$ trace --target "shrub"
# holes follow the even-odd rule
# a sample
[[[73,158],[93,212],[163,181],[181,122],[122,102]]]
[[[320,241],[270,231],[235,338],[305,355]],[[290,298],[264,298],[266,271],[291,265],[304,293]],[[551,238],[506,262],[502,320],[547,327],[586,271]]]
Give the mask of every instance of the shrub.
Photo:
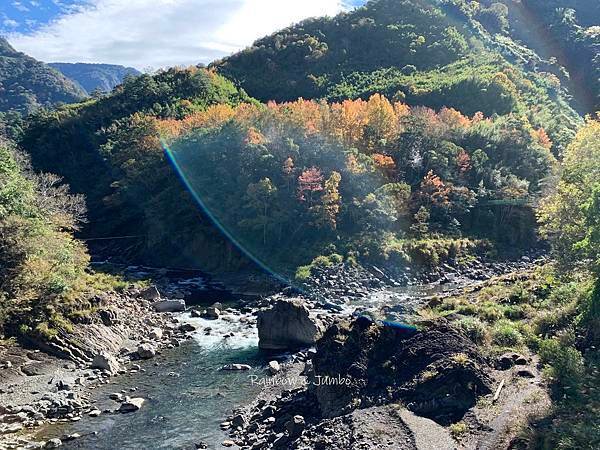
[[[465,422],[461,421],[450,425],[449,428],[450,432],[455,439],[459,438],[463,435],[468,432],[469,428],[467,424]]]
[[[576,386],[581,383],[584,373],[584,365],[583,358],[580,352],[564,339],[553,338],[544,340],[540,343],[539,355],[542,363],[546,365],[545,373],[549,377],[556,383],[556,388],[562,393],[574,395]]]
[[[477,344],[484,344],[489,338],[489,332],[486,325],[482,321],[477,318],[473,317],[469,317],[461,319],[457,322],[458,327],[467,335],[467,337]]]
[[[504,347],[519,347],[523,342],[523,337],[520,331],[515,326],[513,323],[507,320],[501,320],[496,323],[492,329],[492,340],[494,344]]]
[[[300,266],[296,271],[295,276],[296,280],[301,281],[305,281],[309,279],[311,275],[311,267],[310,265],[306,265],[304,266]]]

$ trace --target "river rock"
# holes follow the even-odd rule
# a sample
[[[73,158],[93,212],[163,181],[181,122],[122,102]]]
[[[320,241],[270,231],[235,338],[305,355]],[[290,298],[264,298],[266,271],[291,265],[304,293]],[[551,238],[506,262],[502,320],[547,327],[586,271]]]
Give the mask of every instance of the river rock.
[[[105,310],[100,310],[99,313],[100,318],[104,325],[108,326],[112,326],[118,323],[119,321],[118,317],[118,313],[113,309],[103,309]]]
[[[257,317],[257,323],[259,338],[259,348],[267,350],[282,350],[295,349],[312,345],[320,338],[323,332],[323,324],[317,319],[311,317],[308,309],[301,299],[280,299],[269,309],[259,311]]]
[[[186,307],[186,302],[182,299],[178,299],[174,300],[163,300],[155,302],[152,305],[157,312],[181,312],[185,311]]]
[[[48,440],[46,443],[45,443],[43,448],[46,449],[54,449],[59,447],[62,446],[62,442],[60,439],[56,438]]]
[[[270,361],[268,364],[268,368],[269,372],[273,375],[277,374],[281,369],[280,365],[277,361],[273,360],[275,361]]]
[[[140,297],[146,300],[151,301],[160,300],[161,298],[160,292],[158,290],[156,286],[151,286],[147,288],[142,290],[139,294]]]
[[[138,411],[143,405],[145,401],[143,398],[130,398],[126,397],[124,401],[119,408],[119,412],[124,413],[128,413]]]
[[[95,368],[108,371],[112,374],[116,374],[120,369],[120,365],[114,356],[107,352],[101,352],[93,358],[91,365],[92,368]]]
[[[112,393],[108,395],[110,399],[118,402],[122,402],[124,398],[123,394],[121,393]]]
[[[300,415],[297,415],[287,422],[286,421],[285,427],[288,433],[291,438],[296,438],[300,436],[305,427],[305,422],[304,417]]]
[[[242,426],[246,425],[246,420],[244,416],[240,414],[234,416],[231,421],[231,425],[236,428],[239,427],[244,427]]]
[[[162,329],[155,327],[150,330],[149,337],[150,339],[158,341],[158,340],[162,339],[163,335],[163,333]]]
[[[250,370],[251,366],[244,364],[228,364],[224,366],[223,366],[221,370],[234,371],[239,371]]]
[[[220,309],[214,306],[212,306],[207,308],[204,312],[203,317],[210,320],[215,320],[219,318],[221,313]]]
[[[187,323],[183,323],[178,327],[179,331],[186,333],[188,333],[196,331],[196,326],[192,325],[194,324]]]
[[[145,359],[149,359],[155,356],[156,354],[156,350],[152,345],[145,343],[143,343],[138,346],[137,353],[140,358]]]

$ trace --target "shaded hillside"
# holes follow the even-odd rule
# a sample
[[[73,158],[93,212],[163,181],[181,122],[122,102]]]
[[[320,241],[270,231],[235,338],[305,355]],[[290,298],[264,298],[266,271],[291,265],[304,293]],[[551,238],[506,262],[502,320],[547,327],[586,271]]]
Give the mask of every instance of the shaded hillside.
[[[70,63],[49,63],[48,65],[59,71],[67,77],[77,83],[89,94],[95,91],[109,92],[115,87],[123,82],[126,77],[131,76],[137,76],[142,73],[133,68],[118,65],[104,64]]]
[[[226,245],[207,219],[201,218],[193,201],[165,160],[156,127],[145,118],[181,119],[212,105],[235,105],[252,100],[242,91],[238,91],[228,80],[212,72],[192,67],[187,69],[171,69],[155,74],[126,79],[124,83],[107,96],[59,108],[53,111],[44,111],[31,117],[20,144],[31,156],[36,169],[60,174],[71,186],[74,192],[86,194],[89,211],[89,223],[85,230],[88,236],[136,235],[140,239],[123,242],[130,254],[139,255],[143,250],[148,260],[183,261],[197,257],[209,266],[220,262],[216,255],[226,251]],[[203,251],[195,254],[189,253],[190,242],[178,239],[183,230],[171,226],[174,217],[194,230],[192,238],[202,243]],[[127,194],[114,201],[110,198],[113,191],[121,186],[123,176],[134,177],[144,174],[139,183],[129,187]],[[109,156],[108,149],[116,145],[139,149],[118,164]],[[131,124],[141,122],[145,125],[132,132]],[[160,252],[171,252],[168,256]]]
[[[58,72],[39,61],[22,53],[15,51],[5,39],[0,38],[0,113],[11,111],[28,114],[41,107],[49,107],[59,103],[72,103],[80,100],[85,96],[85,92],[73,82]]]
[[[500,44],[469,12],[470,4],[458,1],[392,0],[372,0],[363,7],[331,18],[310,19],[259,40],[245,50],[215,63],[217,70],[236,82],[252,96],[264,101],[270,100],[285,101],[299,98],[324,98],[337,101],[347,98],[368,98],[375,92],[410,104],[439,108],[443,106],[452,107],[470,116],[479,110],[486,115],[516,113],[526,115],[532,124],[545,129],[557,145],[557,154],[561,153],[573,135],[572,131],[579,119],[567,102],[568,98],[558,77],[547,71],[534,71],[526,68],[527,58],[537,56],[530,49],[504,42]]]

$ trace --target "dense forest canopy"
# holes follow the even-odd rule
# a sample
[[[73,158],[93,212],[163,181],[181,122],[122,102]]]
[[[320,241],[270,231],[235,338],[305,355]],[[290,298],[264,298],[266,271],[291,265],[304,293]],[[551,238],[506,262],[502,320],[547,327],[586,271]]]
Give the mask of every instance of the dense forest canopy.
[[[244,105],[227,111],[217,106],[182,121],[160,121],[176,163],[206,209],[252,253],[283,270],[311,261],[325,251],[380,261],[390,259],[397,265],[432,263],[426,255],[412,255],[406,239],[420,239],[437,235],[459,237],[472,236],[523,243],[532,241],[531,222],[526,206],[540,196],[546,179],[554,173],[557,163],[550,151],[552,144],[543,129],[536,129],[521,117],[486,118],[480,113],[470,118],[452,109],[444,108],[438,112],[422,107],[411,108],[376,94],[367,101],[359,100],[330,104],[307,101],[252,107]],[[118,150],[137,152],[131,147]],[[116,153],[119,160],[128,159]]]

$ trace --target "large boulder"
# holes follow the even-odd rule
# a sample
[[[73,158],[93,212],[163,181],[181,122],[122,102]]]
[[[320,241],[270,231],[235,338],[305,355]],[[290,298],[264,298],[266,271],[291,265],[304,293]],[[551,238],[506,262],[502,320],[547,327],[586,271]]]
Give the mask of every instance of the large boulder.
[[[181,312],[185,311],[186,307],[185,300],[181,299],[175,300],[164,300],[153,303],[154,309],[158,312]]]
[[[318,319],[311,317],[310,312],[301,299],[280,299],[269,309],[263,310],[258,313],[257,320],[259,339],[259,348],[266,350],[288,350],[311,346],[321,337],[324,327]]]
[[[90,367],[98,369],[105,370],[113,374],[117,373],[120,369],[120,365],[114,356],[107,352],[101,352],[94,357]]]

